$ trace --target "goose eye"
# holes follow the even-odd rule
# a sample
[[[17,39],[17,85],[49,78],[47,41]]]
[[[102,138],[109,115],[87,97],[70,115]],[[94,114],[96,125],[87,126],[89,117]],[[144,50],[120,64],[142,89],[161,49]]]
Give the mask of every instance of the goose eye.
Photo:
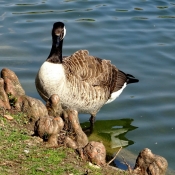
[[[64,28],[60,30],[61,29],[56,29],[55,31],[55,35],[59,36],[61,42],[62,38],[63,40],[66,34],[66,30],[64,26]]]

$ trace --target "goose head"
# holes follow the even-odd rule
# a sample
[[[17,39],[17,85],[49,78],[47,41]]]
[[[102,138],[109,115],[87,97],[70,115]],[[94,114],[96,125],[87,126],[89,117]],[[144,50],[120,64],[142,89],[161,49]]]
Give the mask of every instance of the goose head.
[[[46,61],[54,63],[62,63],[62,47],[64,38],[66,34],[66,29],[64,23],[60,22],[57,22],[53,24],[52,33],[52,47],[49,55]]]

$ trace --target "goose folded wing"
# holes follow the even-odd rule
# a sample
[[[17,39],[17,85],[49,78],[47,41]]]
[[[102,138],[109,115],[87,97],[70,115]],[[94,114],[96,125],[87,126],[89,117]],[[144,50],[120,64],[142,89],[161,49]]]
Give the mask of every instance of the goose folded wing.
[[[66,75],[70,74],[76,77],[80,81],[86,82],[90,85],[95,86],[105,87],[104,86],[109,88],[111,93],[118,90],[122,87],[126,80],[126,75],[121,72],[113,65],[111,63],[109,60],[103,60],[99,58],[92,56],[90,56],[88,51],[86,50],[79,50],[72,55],[64,59],[63,63],[64,63],[68,74]]]

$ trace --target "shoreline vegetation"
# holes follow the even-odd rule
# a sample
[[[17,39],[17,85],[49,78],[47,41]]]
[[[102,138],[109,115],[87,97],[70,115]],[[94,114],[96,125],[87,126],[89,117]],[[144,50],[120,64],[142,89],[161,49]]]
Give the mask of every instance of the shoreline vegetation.
[[[80,126],[77,112],[73,110],[63,110],[59,101],[59,98],[57,94],[52,95],[45,105],[39,100],[25,95],[25,92],[20,83],[15,73],[7,68],[1,70],[0,86],[0,158],[0,174],[4,175],[9,174],[17,175],[28,174],[67,174],[71,175],[78,174],[108,175],[112,174],[125,175],[131,174],[144,175],[150,174],[151,175],[165,175],[168,165],[166,159],[160,156],[154,154],[147,148],[143,149],[139,154],[134,168],[132,169],[128,163],[123,159],[124,163],[128,166],[128,171],[121,170],[111,165],[113,159],[106,161],[106,150],[102,142],[89,141],[87,136]]]

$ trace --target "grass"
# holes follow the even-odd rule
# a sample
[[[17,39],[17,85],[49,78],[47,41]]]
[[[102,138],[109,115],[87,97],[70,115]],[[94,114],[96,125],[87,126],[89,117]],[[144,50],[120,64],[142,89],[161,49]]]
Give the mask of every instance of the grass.
[[[126,174],[126,172],[118,172],[108,168],[95,168],[89,165],[89,163],[82,160],[80,158],[75,152],[74,150],[67,148],[63,147],[53,148],[48,148],[44,142],[39,137],[35,137],[31,136],[32,132],[29,128],[29,123],[26,116],[21,113],[16,114],[18,115],[13,115],[14,120],[9,121],[0,114],[0,174],[3,175],[68,175],[66,174],[81,175],[85,174],[96,175],[114,174],[118,175],[122,174]]]

